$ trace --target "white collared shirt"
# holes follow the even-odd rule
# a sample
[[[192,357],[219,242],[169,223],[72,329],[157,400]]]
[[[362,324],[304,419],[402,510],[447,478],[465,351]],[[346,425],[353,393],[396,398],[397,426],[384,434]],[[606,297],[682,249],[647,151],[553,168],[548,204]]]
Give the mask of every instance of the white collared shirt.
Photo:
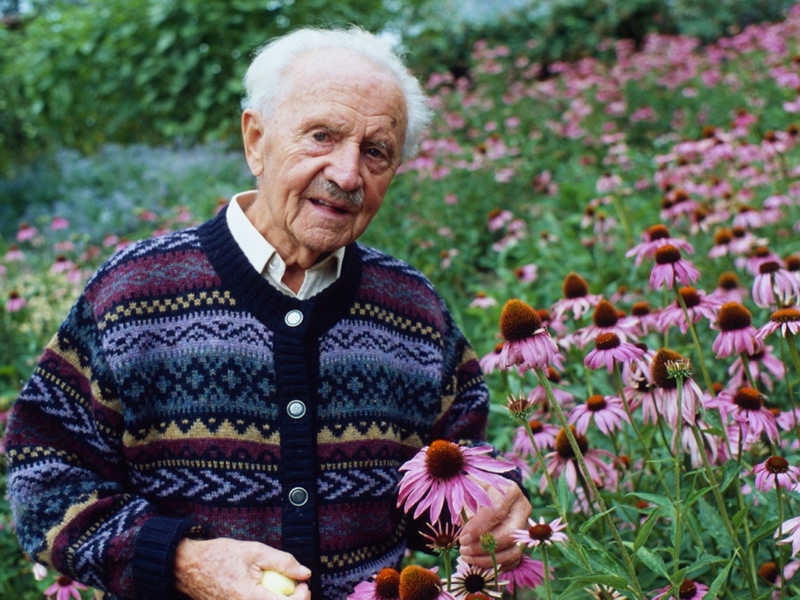
[[[287,295],[304,300],[318,293],[336,281],[341,273],[345,247],[339,248],[324,259],[316,263],[306,271],[302,285],[296,294],[282,281],[286,268],[286,264],[275,249],[255,227],[245,214],[245,210],[255,198],[255,190],[238,193],[231,199],[226,215],[227,224],[234,239],[254,268],[270,283],[276,288]]]

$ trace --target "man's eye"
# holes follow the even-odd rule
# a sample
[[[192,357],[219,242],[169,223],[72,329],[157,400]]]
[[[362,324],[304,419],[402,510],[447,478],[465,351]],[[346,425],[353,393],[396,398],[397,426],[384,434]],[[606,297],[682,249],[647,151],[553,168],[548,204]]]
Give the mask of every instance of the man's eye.
[[[328,140],[329,136],[327,132],[315,132],[313,135],[313,139],[318,142],[324,142]]]
[[[384,156],[383,152],[378,148],[372,147],[374,148],[369,148],[367,151],[367,155],[373,158],[383,158]]]

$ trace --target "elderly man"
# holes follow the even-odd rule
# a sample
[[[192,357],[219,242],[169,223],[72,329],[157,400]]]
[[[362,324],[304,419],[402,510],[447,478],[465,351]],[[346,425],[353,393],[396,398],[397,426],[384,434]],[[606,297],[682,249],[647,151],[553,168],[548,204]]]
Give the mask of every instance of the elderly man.
[[[429,118],[420,86],[384,42],[362,30],[303,30],[295,32],[264,47],[247,72],[242,131],[247,162],[258,182],[256,191],[238,194],[217,217],[201,226],[135,244],[118,253],[94,275],[54,338],[15,405],[7,429],[10,495],[23,548],[34,558],[113,597],[166,598],[170,597],[268,599],[278,597],[259,585],[263,570],[274,570],[301,582],[291,598],[342,598],[379,569],[399,564],[413,526],[397,508],[398,467],[434,439],[481,440],[487,416],[487,392],[474,354],[428,281],[408,265],[356,242],[376,214],[401,160],[412,152]],[[497,535],[499,562],[513,566],[521,556],[509,537],[512,529],[523,526],[531,508],[518,486],[509,483],[505,495],[491,489],[495,505],[481,509],[464,531],[463,552],[474,564],[492,565],[478,538],[486,530]]]

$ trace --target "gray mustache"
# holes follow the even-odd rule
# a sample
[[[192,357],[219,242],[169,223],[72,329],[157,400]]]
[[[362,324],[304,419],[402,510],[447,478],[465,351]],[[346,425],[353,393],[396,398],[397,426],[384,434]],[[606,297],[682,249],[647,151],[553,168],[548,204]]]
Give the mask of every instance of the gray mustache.
[[[310,193],[317,191],[325,192],[332,198],[336,200],[344,201],[356,207],[360,208],[363,204],[364,198],[364,194],[362,190],[347,192],[335,183],[327,179],[319,178],[314,180],[310,188]]]

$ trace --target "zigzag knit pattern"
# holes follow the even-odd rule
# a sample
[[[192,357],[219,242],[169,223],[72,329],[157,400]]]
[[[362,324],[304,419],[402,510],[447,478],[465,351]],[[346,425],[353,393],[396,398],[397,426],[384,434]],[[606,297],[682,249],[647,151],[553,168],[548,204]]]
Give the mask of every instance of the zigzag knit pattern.
[[[314,598],[342,598],[381,568],[399,565],[411,529],[396,505],[398,467],[435,438],[482,439],[488,410],[487,391],[475,356],[430,283],[417,271],[398,260],[357,243],[347,248],[341,276],[333,286],[303,302],[275,291],[250,265],[228,231],[223,213],[202,226],[135,244],[117,254],[94,276],[43,355],[36,370],[14,406],[7,428],[8,486],[21,544],[31,556],[82,582],[118,597],[173,597],[172,565],[176,544],[186,535],[256,540],[291,552],[314,573],[311,584]]]

